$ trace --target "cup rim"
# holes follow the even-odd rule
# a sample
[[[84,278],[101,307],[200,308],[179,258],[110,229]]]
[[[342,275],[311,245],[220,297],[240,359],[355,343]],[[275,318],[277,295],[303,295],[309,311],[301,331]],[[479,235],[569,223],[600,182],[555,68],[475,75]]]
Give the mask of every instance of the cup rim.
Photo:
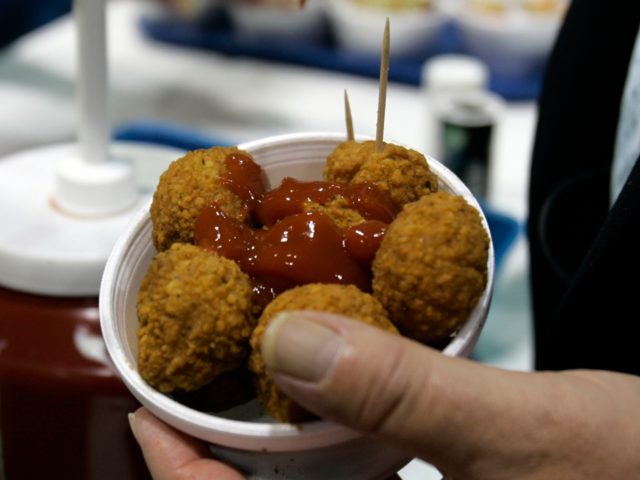
[[[140,402],[157,416],[176,428],[203,440],[243,450],[296,451],[323,447],[348,441],[362,435],[346,427],[327,420],[318,420],[297,425],[282,423],[256,423],[224,418],[190,408],[151,387],[142,379],[135,366],[131,364],[120,340],[122,332],[115,318],[115,300],[118,290],[121,265],[132,244],[150,233],[149,201],[133,218],[126,230],[118,238],[106,263],[100,287],[99,306],[101,329],[109,356],[120,377],[131,392]],[[449,170],[436,160],[427,156],[430,167],[442,181],[445,176],[448,183],[478,210],[490,239],[487,267],[487,285],[469,318],[452,340],[441,352],[447,356],[457,356],[469,354],[468,343],[478,336],[482,329],[490,303],[493,286],[494,264],[493,246],[487,222],[480,206],[466,186]],[[239,144],[238,148],[245,150],[254,155],[259,155],[261,150],[287,145],[303,146],[311,141],[332,142],[338,143],[346,139],[343,133],[312,132],[277,135]],[[357,139],[367,138],[358,135]]]

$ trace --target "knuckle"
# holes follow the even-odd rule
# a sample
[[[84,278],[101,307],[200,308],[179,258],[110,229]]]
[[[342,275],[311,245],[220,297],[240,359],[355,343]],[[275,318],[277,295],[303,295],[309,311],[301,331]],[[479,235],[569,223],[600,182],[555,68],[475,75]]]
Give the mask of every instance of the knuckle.
[[[371,373],[364,386],[362,396],[355,413],[357,423],[361,429],[368,433],[381,433],[396,429],[400,423],[405,422],[416,402],[418,396],[416,387],[412,373],[416,368],[411,363],[405,348],[391,348],[386,354],[386,358],[380,362],[379,368]]]

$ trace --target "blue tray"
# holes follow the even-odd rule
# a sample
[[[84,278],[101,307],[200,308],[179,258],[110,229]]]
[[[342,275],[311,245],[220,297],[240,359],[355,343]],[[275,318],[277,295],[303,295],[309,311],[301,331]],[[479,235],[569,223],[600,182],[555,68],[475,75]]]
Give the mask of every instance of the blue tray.
[[[329,31],[323,38],[317,41],[284,41],[259,39],[245,36],[234,31],[228,20],[222,15],[217,15],[199,22],[189,22],[174,18],[142,18],[140,27],[147,36],[158,41],[194,48],[204,49],[235,56],[245,56],[288,63],[353,74],[374,78],[379,78],[379,57],[347,52],[337,47]],[[420,85],[421,71],[424,61],[435,54],[452,53],[465,53],[460,41],[456,26],[452,23],[444,28],[429,52],[417,58],[395,58],[390,59],[389,81],[415,85]],[[501,78],[493,74],[490,80],[490,89],[507,100],[515,101],[536,99],[540,91],[542,75],[541,70],[529,77],[521,78]]]
[[[136,121],[120,125],[113,130],[113,138],[120,141],[135,141],[170,146],[187,151],[216,146],[230,146],[229,142],[200,133],[194,131],[188,127],[169,122],[153,121]],[[495,271],[498,272],[506,255],[522,230],[519,222],[505,214],[499,212],[487,204],[482,203],[482,208],[488,223],[494,245],[495,259]]]

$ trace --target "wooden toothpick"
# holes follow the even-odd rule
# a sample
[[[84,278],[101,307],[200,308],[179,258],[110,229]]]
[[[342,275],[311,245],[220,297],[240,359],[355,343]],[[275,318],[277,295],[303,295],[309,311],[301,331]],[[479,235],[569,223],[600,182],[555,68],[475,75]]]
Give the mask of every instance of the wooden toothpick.
[[[384,126],[386,103],[386,97],[388,80],[389,62],[390,34],[389,18],[387,18],[384,31],[381,56],[380,69],[379,92],[377,118],[376,141],[376,152],[381,152],[383,148]]]
[[[354,132],[352,116],[348,95],[345,88],[344,94],[344,98],[345,118],[347,134],[347,140],[351,141],[354,140]]]

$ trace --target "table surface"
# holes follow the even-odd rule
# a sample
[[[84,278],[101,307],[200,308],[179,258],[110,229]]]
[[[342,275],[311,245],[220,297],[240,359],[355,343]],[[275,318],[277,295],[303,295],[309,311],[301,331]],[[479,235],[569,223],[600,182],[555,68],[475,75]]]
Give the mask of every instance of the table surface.
[[[235,143],[275,134],[310,131],[342,131],[344,127],[342,101],[345,88],[349,93],[356,131],[374,136],[378,94],[376,81],[350,75],[187,49],[154,42],[141,34],[139,20],[155,7],[140,1],[121,0],[108,3],[110,110],[112,124],[150,119],[175,122],[198,132]],[[74,140],[76,134],[75,81],[75,32],[72,19],[65,17],[29,34],[0,54],[0,159],[7,154],[36,146]],[[527,244],[522,234],[507,256],[496,280],[494,297],[487,323],[474,354],[479,361],[506,369],[530,370],[532,366],[532,338],[528,288]],[[492,147],[489,202],[494,208],[523,222],[526,217],[526,201],[529,161],[537,112],[534,102],[507,103],[496,130]],[[398,142],[427,153],[434,150],[428,119],[429,103],[424,91],[417,87],[391,83],[388,90],[385,134],[386,140]],[[399,473],[404,480],[440,478],[435,469],[416,459]]]

